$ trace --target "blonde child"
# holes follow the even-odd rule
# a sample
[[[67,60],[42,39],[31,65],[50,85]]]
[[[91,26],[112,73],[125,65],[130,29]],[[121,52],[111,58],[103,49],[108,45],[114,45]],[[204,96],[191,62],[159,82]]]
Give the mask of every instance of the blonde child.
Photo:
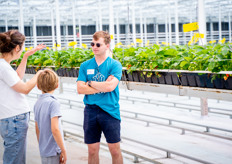
[[[58,87],[58,78],[57,74],[53,71],[49,69],[45,69],[38,77],[37,82],[37,86],[42,92],[42,96],[41,94],[34,106],[35,123],[37,139],[38,139],[41,158],[43,164],[65,164],[67,159],[66,152],[64,144],[63,134],[60,117],[61,117],[60,105],[57,99],[53,95],[54,90]]]

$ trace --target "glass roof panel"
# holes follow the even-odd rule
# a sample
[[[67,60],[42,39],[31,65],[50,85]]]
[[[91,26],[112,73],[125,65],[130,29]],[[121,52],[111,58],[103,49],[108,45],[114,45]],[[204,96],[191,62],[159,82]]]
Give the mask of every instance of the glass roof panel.
[[[8,21],[8,25],[17,26],[19,21],[20,11],[19,6],[20,8],[19,2],[22,1],[23,5],[23,17],[25,25],[29,25],[33,20],[33,18],[35,15],[38,25],[43,25],[50,24],[51,20],[51,11],[54,11],[55,15],[55,0],[0,0],[0,26],[4,26],[6,18]],[[60,20],[62,24],[68,25],[72,25],[72,7],[76,8],[75,9],[75,16],[77,20],[81,18],[83,24],[88,24],[92,25],[96,24],[96,20],[99,16],[99,12],[101,9],[101,16],[104,24],[109,24],[109,0],[90,0],[86,1],[80,0],[59,0],[60,16]],[[141,14],[143,18],[147,18],[148,23],[152,23],[156,22],[160,24],[165,24],[165,18],[169,11],[172,18],[174,24],[175,12],[175,0],[134,0],[134,5],[136,22],[138,25],[140,16]],[[207,21],[218,22],[219,18],[219,7],[221,10],[221,17],[222,21],[228,21],[228,14],[232,12],[232,0],[205,0],[205,7],[206,19]],[[197,21],[197,0],[177,0],[178,6],[178,14],[180,23],[186,23],[191,21]],[[119,19],[119,24],[125,24],[129,21],[131,24],[132,6],[132,0],[112,0],[113,4],[114,13],[114,17]]]

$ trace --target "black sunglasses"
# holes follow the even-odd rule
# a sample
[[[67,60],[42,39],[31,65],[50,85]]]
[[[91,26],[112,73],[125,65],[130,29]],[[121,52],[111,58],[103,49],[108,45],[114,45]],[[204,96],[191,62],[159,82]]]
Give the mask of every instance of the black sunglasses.
[[[102,45],[100,43],[96,43],[96,47],[100,47]],[[91,46],[94,47],[95,45],[95,43],[93,42],[91,42]]]

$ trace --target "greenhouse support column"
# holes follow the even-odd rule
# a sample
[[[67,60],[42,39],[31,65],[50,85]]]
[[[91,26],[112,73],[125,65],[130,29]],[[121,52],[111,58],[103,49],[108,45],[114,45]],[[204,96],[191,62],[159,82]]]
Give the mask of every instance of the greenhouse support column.
[[[34,14],[33,19],[33,31],[34,45],[34,49],[37,45],[37,37],[36,24],[36,17]]]
[[[231,44],[231,20],[230,16],[231,18],[231,13],[229,11],[229,24],[228,22],[229,28],[229,41]]]
[[[168,27],[169,33],[169,44],[172,45],[172,34],[171,21],[171,16],[170,9],[171,11],[170,6],[170,1],[168,4],[168,17],[169,29]]]
[[[134,45],[136,46],[136,31],[135,18],[135,9],[134,0],[132,0],[132,26],[133,40]]]
[[[54,46],[55,48],[55,31],[54,20],[53,7],[51,10],[51,22],[52,28],[51,26],[52,30],[52,44],[53,50],[55,50]]]
[[[156,41],[158,45],[159,41],[159,33],[158,35],[159,32],[159,28],[158,30],[159,27],[157,21],[156,22]]]
[[[176,41],[176,45],[179,45],[179,28],[178,13],[178,0],[176,0],[175,3],[175,29]]]
[[[192,39],[193,35],[193,31],[190,31],[190,41]],[[192,24],[192,21],[191,22]]]
[[[23,13],[23,9],[22,0],[19,0],[20,16],[20,28],[19,28],[21,33],[24,34],[24,26]]]
[[[65,36],[66,44],[68,47],[68,25],[66,25],[65,28]]]
[[[8,20],[6,15],[5,22],[5,31],[8,31]]]
[[[207,98],[202,98],[200,99],[201,103],[201,116],[207,116],[208,114],[208,103]]]
[[[6,10],[5,14],[6,12],[5,21],[5,31],[8,31],[8,17],[7,19],[9,8],[8,10],[9,2],[5,10]]]
[[[167,18],[167,14],[165,14],[165,37],[166,41],[164,42],[168,43],[168,25]]]
[[[142,16],[142,12],[140,9],[140,37],[142,41],[141,46],[142,48],[144,44],[143,37],[143,25]]]
[[[156,22],[157,22],[156,18],[152,19],[154,20],[153,28],[154,34],[154,44],[157,36],[156,33]]]
[[[96,31],[99,31],[99,23],[98,16],[96,16]]]
[[[102,19],[101,6],[101,0],[98,0],[98,8],[99,22],[99,30],[102,31]]]
[[[60,44],[60,47],[57,47],[58,50],[61,50],[61,37],[60,24],[60,20],[59,5],[59,0],[55,0],[56,10],[56,32],[57,40],[57,44]]]
[[[186,34],[187,33],[183,32],[183,40],[185,46],[186,44]]]
[[[18,22],[18,29],[20,32],[20,20],[18,20],[17,24]]]
[[[120,32],[119,19],[118,13],[117,11],[116,23],[117,37],[117,43],[121,42],[120,41]]]
[[[199,29],[199,33],[204,34],[204,38],[200,38],[199,41],[199,45],[205,45],[206,43],[206,20],[205,13],[204,2],[206,1],[202,0],[198,0],[198,21]]]
[[[125,30],[126,34],[124,35],[126,35],[126,39],[125,44],[128,45],[130,44],[130,25],[129,27],[130,21],[129,8],[129,3],[128,1],[127,12],[127,21]]]
[[[114,26],[114,17],[113,4],[113,0],[109,0],[109,14],[110,12],[109,18],[109,22],[110,20],[109,25],[110,23],[109,32],[111,36],[113,36],[111,39],[111,44],[110,45],[111,49],[114,49],[115,45],[115,41]]]
[[[190,23],[194,22],[193,21],[193,15],[192,17],[193,13],[193,10],[191,5],[190,8]],[[190,31],[190,41],[192,39],[193,35],[193,31]]]
[[[222,33],[221,20],[221,5],[219,3],[219,24],[218,22],[219,26],[219,39],[221,42],[222,38]]]
[[[76,22],[75,13],[75,9],[76,3],[75,2],[77,1],[74,1],[74,5],[72,5],[72,14],[73,28],[73,39],[75,43],[77,39],[76,36],[77,38],[76,31]],[[76,45],[73,47],[76,48]]]
[[[146,45],[148,41],[147,40],[147,30],[146,17],[144,17],[144,42]]]
[[[210,34],[211,42],[214,38],[213,37],[213,23],[211,18],[210,25]]]
[[[81,22],[81,18],[80,15],[78,20],[79,26],[79,46],[81,49],[82,45],[82,35]]]
[[[198,0],[198,21],[199,29],[199,33],[204,34],[204,38],[200,38],[199,41],[199,45],[205,45],[206,43],[206,36],[207,38],[206,33],[207,35],[206,30],[206,21],[204,5],[204,0]],[[208,102],[207,98],[201,97],[201,116],[207,116],[208,114]]]

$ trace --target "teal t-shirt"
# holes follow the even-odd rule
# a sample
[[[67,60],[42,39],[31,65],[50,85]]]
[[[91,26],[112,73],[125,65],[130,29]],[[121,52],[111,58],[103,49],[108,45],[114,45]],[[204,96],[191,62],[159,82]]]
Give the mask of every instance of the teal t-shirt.
[[[111,74],[115,77],[120,81],[122,74],[122,67],[121,63],[109,57],[99,66],[98,67],[95,58],[95,57],[81,64],[77,81],[85,81],[83,82],[92,81],[96,81],[101,82],[106,81],[106,80]],[[84,104],[95,105],[99,106],[101,108],[115,118],[121,120],[119,108],[120,108],[119,103],[119,87],[117,84],[117,87],[111,92],[103,92],[90,95],[85,95],[84,100]]]

